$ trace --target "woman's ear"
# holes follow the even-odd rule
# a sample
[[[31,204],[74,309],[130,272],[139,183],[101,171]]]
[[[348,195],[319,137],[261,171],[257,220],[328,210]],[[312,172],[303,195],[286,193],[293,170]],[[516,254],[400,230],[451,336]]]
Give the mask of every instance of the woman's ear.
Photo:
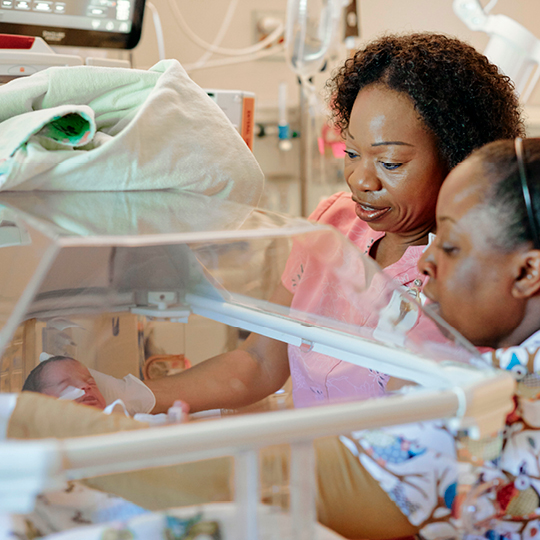
[[[512,289],[512,293],[515,298],[527,299],[537,294],[540,290],[540,250],[530,250],[518,255],[516,262],[517,269],[516,274],[516,278]]]

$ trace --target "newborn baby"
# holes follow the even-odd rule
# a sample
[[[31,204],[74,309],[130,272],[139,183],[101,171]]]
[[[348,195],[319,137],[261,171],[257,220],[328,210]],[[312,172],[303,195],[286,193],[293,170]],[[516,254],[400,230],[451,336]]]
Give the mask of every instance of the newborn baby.
[[[100,409],[107,413],[115,412],[122,413],[137,420],[155,425],[183,422],[188,419],[189,406],[182,401],[176,401],[167,413],[157,414],[148,414],[153,408],[155,404],[155,399],[152,393],[143,382],[130,375],[121,380],[96,371],[92,372],[80,362],[70,357],[62,356],[54,356],[42,362],[30,372],[21,390],[44,394],[61,399],[65,399]]]
[[[54,356],[42,362],[30,372],[23,386],[22,391],[31,391],[48,395],[59,398],[65,397],[73,389],[79,389],[85,393],[73,401],[97,408],[103,410],[106,406],[106,401],[99,389],[94,378],[86,367],[81,363],[73,358],[62,356]]]

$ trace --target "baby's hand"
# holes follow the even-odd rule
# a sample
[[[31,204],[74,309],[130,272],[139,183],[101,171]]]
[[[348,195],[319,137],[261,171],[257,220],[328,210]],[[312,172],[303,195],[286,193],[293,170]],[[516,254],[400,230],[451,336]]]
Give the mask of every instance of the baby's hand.
[[[189,421],[189,405],[182,401],[175,401],[172,407],[169,409],[167,414],[163,413],[157,414],[149,414],[139,413],[135,414],[133,418],[138,421],[145,422],[151,426],[166,425],[178,423],[183,423]]]
[[[173,403],[173,406],[168,409],[167,418],[168,416],[168,423],[181,423],[189,421],[189,412],[190,408],[189,404],[180,400],[178,400]]]

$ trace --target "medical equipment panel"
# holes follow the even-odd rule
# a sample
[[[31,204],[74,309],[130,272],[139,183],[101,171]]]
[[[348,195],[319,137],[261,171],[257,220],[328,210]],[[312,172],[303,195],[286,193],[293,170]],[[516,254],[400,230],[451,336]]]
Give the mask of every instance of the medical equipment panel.
[[[0,33],[42,37],[50,45],[64,45],[80,47],[96,47],[130,49],[134,48],[140,39],[145,0],[71,0],[67,1],[39,0],[3,0],[0,4]]]

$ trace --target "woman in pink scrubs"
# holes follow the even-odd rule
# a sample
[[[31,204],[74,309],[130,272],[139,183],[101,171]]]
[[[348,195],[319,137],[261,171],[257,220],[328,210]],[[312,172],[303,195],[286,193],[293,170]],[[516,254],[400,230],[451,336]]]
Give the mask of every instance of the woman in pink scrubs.
[[[435,207],[439,190],[446,175],[475,148],[493,140],[518,136],[523,132],[518,103],[512,84],[487,58],[465,43],[442,35],[426,33],[384,37],[369,44],[347,60],[328,85],[334,119],[346,142],[345,176],[351,192],[336,194],[318,206],[310,218],[333,226],[382,267],[386,274],[419,296],[426,278],[417,270],[417,263],[428,242],[428,234],[435,231]],[[277,391],[291,374],[295,407],[317,404],[331,400],[368,398],[384,393],[387,379],[384,375],[252,333],[241,348],[212,358],[179,375],[147,382],[158,400],[154,412],[164,412],[177,398],[189,402],[192,411],[214,408],[237,408],[257,401]],[[276,303],[342,320],[350,306],[348,299],[339,294],[339,284],[331,283],[293,254],[272,300]],[[359,324],[354,317],[345,322]]]

